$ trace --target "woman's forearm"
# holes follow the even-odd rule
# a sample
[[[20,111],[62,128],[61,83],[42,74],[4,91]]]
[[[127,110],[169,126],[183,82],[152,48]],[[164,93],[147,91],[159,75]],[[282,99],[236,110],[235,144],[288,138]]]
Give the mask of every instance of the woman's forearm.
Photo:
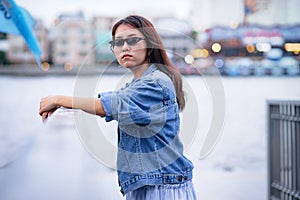
[[[62,106],[67,108],[80,109],[88,113],[97,115],[101,116],[105,116],[106,113],[105,113],[101,100],[98,98],[85,98],[66,96],[60,96],[58,99],[58,104]]]
[[[52,111],[54,111],[59,107],[63,107],[71,109],[80,109],[88,113],[97,115],[101,116],[105,116],[106,114],[102,105],[102,103],[100,99],[96,98],[83,98],[68,96],[50,96],[46,97],[41,100],[40,111],[40,116],[44,113],[48,113]]]

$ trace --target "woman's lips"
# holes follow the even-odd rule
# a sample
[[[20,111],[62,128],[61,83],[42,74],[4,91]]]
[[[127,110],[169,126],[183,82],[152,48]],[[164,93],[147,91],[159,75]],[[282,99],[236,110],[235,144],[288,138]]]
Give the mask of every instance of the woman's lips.
[[[132,57],[132,55],[128,54],[126,54],[122,56],[122,59],[124,59]]]

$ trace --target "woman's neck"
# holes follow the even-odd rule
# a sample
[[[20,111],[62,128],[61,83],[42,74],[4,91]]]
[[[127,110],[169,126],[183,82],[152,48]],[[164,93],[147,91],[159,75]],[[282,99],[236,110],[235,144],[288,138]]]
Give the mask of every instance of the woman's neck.
[[[130,68],[131,71],[134,77],[134,79],[136,79],[140,78],[143,74],[148,68],[150,65],[149,63],[144,63],[144,64],[133,67]]]

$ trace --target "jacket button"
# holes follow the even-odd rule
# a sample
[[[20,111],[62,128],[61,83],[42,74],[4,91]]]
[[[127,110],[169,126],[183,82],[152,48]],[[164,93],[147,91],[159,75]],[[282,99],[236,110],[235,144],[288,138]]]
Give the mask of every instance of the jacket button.
[[[181,175],[177,177],[177,180],[181,182],[183,177]]]
[[[184,176],[184,179],[185,181],[188,180],[188,176]]]

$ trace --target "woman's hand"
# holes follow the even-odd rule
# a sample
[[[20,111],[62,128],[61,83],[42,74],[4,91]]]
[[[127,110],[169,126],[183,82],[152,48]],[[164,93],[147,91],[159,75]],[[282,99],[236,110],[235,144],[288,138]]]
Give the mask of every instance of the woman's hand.
[[[55,113],[55,111],[57,108],[54,109],[48,112],[44,112],[41,114],[40,114],[42,118],[42,121],[45,122],[47,118],[51,116],[54,111]]]
[[[42,118],[43,122],[53,113],[61,106],[58,103],[58,96],[49,96],[47,97],[42,98],[40,102],[40,106],[39,113]]]

